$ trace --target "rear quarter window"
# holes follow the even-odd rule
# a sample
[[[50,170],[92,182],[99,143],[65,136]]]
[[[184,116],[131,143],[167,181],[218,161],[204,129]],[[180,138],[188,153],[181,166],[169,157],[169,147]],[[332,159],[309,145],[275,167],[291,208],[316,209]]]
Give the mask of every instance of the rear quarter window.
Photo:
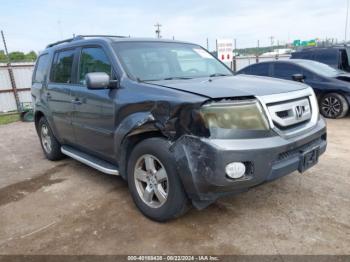
[[[46,54],[39,56],[39,57],[36,64],[35,70],[33,76],[33,83],[43,83],[46,77],[48,68],[49,56],[48,54]]]

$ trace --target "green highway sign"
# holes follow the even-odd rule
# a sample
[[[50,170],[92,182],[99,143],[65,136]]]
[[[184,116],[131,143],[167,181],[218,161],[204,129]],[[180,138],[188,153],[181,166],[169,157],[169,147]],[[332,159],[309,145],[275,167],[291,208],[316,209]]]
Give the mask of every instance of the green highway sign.
[[[297,40],[294,40],[293,42],[293,46],[297,47],[302,46],[316,46],[316,40],[314,39],[306,41]]]

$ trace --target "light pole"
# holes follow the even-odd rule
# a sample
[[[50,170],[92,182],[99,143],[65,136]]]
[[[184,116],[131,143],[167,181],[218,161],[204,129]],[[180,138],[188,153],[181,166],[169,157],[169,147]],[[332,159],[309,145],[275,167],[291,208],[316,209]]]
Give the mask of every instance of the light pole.
[[[346,14],[345,29],[345,45],[347,41],[347,37],[348,23],[349,8],[349,0],[347,0],[347,9]]]
[[[158,23],[155,25],[154,25],[156,28],[155,32],[157,36],[157,38],[161,38],[160,32],[161,34],[160,28],[162,25]]]

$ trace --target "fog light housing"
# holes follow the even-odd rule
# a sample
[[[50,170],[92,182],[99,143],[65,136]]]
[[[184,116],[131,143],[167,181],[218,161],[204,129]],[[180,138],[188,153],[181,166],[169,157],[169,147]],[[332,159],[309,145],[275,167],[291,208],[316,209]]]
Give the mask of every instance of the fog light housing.
[[[227,176],[231,177],[229,178],[237,179],[243,177],[246,171],[246,169],[245,164],[244,164],[241,162],[233,162],[226,165],[225,169]]]

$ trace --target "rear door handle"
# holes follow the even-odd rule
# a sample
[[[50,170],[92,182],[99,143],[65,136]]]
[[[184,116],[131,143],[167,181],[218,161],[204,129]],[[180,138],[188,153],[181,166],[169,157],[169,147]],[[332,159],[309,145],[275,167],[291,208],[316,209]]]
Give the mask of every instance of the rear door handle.
[[[50,93],[48,92],[46,95],[47,100],[50,100],[52,97]]]
[[[77,98],[76,98],[71,101],[71,102],[76,105],[81,105],[82,103],[82,101]]]

